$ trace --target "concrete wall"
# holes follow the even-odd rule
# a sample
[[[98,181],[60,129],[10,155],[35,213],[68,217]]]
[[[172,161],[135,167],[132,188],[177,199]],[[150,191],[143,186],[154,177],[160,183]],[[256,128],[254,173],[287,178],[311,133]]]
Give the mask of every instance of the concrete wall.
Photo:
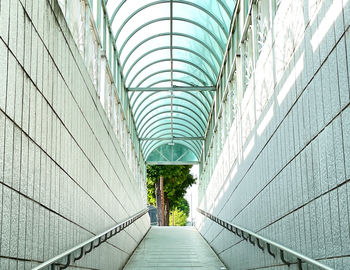
[[[144,195],[133,177],[116,137],[103,109],[87,69],[56,1],[1,0],[0,5],[0,236],[0,269],[28,269],[109,228],[118,222],[134,214],[145,207]],[[82,259],[76,264],[85,269],[120,269],[134,249],[149,227],[149,217],[145,216],[134,224]]]
[[[349,235],[350,199],[350,110],[349,102],[350,40],[350,0],[321,1],[301,0],[282,0],[271,30],[256,65],[255,71],[239,106],[237,115],[225,143],[222,153],[216,166],[205,194],[200,203],[200,207],[222,218],[247,228],[313,258],[318,259],[336,269],[350,269],[350,239]],[[198,228],[229,269],[288,269],[279,262],[266,254],[205,218],[199,217]]]

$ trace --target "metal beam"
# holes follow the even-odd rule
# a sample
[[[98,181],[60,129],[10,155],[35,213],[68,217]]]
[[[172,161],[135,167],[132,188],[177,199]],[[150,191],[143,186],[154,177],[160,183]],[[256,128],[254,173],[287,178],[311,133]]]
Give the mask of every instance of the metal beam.
[[[175,140],[176,144],[179,144],[188,148],[199,158],[201,152],[202,146],[201,147],[202,141],[188,140]],[[143,151],[147,156],[158,147],[162,145],[169,144],[174,144],[174,139],[170,140],[165,140],[149,141],[145,141],[145,145],[143,147]],[[174,133],[175,135],[174,136],[178,138],[182,137],[187,135],[180,135],[176,133]],[[157,139],[168,137],[169,136],[161,136]],[[170,134],[167,135],[171,136]]]
[[[201,141],[205,140],[205,138],[203,137],[169,137],[165,138],[161,137],[163,138],[139,138],[140,141],[164,141],[171,140],[169,141],[176,140],[174,141],[179,140],[196,141],[200,140]]]
[[[135,87],[142,87],[140,86],[144,84],[144,82],[153,77],[160,74],[164,73],[168,73],[175,72],[187,75],[187,76],[192,78],[197,81],[195,82],[203,85],[207,84],[199,78],[196,77],[196,76],[189,72],[178,69],[162,69],[150,74],[143,78],[137,83]],[[174,78],[172,76],[170,80],[172,83],[174,80]],[[132,84],[135,78],[134,76],[133,81],[131,81],[129,85],[133,85]]]
[[[152,91],[150,92],[157,91],[181,91],[181,92],[188,91],[216,91],[216,87],[214,86],[201,86],[195,87],[197,86],[189,87],[180,87],[174,86],[172,87],[134,87],[126,88],[127,91],[133,92],[142,91],[140,92]]]
[[[163,59],[158,59],[150,63],[149,63],[138,70],[136,74],[134,75],[133,76],[132,80],[136,77],[142,72],[147,69],[151,66],[160,63],[165,62],[169,62],[172,60],[169,58],[161,58]],[[126,82],[129,75],[132,70],[129,69],[124,78]],[[197,80],[201,81],[202,85],[205,85],[204,81],[202,84],[202,80],[200,80],[197,78],[196,78]],[[129,85],[131,84],[130,82]]]
[[[192,123],[196,121],[197,120],[190,115],[180,111],[176,113],[181,115],[181,117],[178,117],[174,116],[173,118],[186,123],[193,127],[199,134],[203,134],[205,131],[203,127],[200,124],[196,125]],[[138,131],[138,133],[140,137],[144,136],[144,133],[148,132],[151,127],[155,128],[159,126],[162,126],[161,121],[170,119],[169,118],[169,116],[165,116],[159,119],[152,120],[150,124],[148,121],[147,125],[148,124],[145,130],[143,130],[145,127],[145,125],[141,127]],[[167,113],[169,113],[169,111],[167,112],[162,112],[157,115],[159,115]],[[156,123],[158,126],[153,127]],[[178,121],[179,125],[182,125],[179,123]],[[169,124],[169,122],[166,123]]]
[[[197,96],[190,92],[182,92],[186,94],[183,95],[189,95],[193,98],[188,99],[182,96],[177,96],[176,99],[178,99],[186,101],[192,104],[196,107],[205,115],[204,110],[203,112],[202,107],[208,115],[210,114],[210,110],[211,103],[210,105],[208,101],[208,106],[205,105],[202,101],[202,100],[197,97]],[[134,115],[136,115],[140,107],[150,98],[151,98],[159,93],[158,92],[154,92],[150,94],[145,98],[143,99],[138,103],[136,108],[134,108],[134,106],[139,96],[136,97],[131,106]],[[167,97],[163,97],[154,99],[155,97],[150,101],[148,102],[148,106],[149,105],[170,96],[165,96]],[[193,99],[199,102],[203,106],[199,106],[193,102]]]
[[[146,160],[146,164],[151,165],[193,165],[201,163],[198,161],[192,161],[194,162],[189,161],[183,162],[185,161],[162,161],[154,162],[156,161],[148,162]]]
[[[174,72],[181,73],[186,75],[192,78],[198,82],[198,83],[202,85],[206,85],[206,83],[199,78],[194,75],[193,73],[178,69],[173,69]],[[152,74],[149,75],[148,75],[146,79],[144,79],[135,86],[136,87],[140,87],[140,84],[141,86],[143,82],[150,78]],[[161,73],[170,72],[170,68],[169,70],[161,70],[155,73],[153,73],[153,75],[156,75]],[[145,70],[140,70],[132,79],[129,84],[130,85],[132,85],[132,83],[136,77],[137,76],[142,72]],[[173,80],[174,82],[174,77]],[[158,62],[157,60],[156,62]],[[170,60],[169,61],[170,63]]]
[[[196,141],[190,141],[178,140],[177,139],[176,144],[181,145],[191,150],[198,160],[199,160],[201,152],[201,148],[200,147],[196,149],[194,144],[193,146],[193,143]],[[147,151],[143,149],[143,151],[147,159],[152,152],[159,147],[167,144],[172,142],[170,141],[152,141],[151,144],[153,144]]]

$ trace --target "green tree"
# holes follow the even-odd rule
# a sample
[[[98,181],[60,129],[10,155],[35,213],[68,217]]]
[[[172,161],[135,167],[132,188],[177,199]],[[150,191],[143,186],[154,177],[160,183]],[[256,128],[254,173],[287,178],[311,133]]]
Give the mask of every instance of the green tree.
[[[188,201],[183,197],[181,198],[180,198],[176,204],[176,209],[178,209],[178,210],[183,212],[187,217],[189,216],[190,208]]]
[[[180,210],[176,208],[175,209],[171,211],[170,218],[173,222],[172,226],[185,226],[187,221],[188,214],[187,214],[181,210]]]
[[[169,217],[170,211],[175,209],[177,207],[184,210],[185,212],[189,212],[189,206],[187,211],[186,204],[183,199],[187,189],[189,187],[195,182],[195,178],[189,173],[191,166],[189,165],[147,165],[147,176],[148,198],[149,203],[156,206],[157,199],[160,195],[160,188],[159,184],[160,176],[163,176],[164,180],[164,194],[165,216],[165,226],[169,225]]]

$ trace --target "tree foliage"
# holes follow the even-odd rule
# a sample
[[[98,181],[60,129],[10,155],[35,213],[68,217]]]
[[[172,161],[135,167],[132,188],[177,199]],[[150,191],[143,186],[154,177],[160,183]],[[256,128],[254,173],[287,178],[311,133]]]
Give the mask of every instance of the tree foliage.
[[[187,215],[185,216],[189,216],[190,211],[190,207],[188,201],[183,197],[179,200],[178,200],[176,208],[180,211],[181,211]]]
[[[187,165],[147,165],[147,176],[148,198],[148,203],[156,206],[157,196],[156,192],[157,186],[159,188],[159,184],[160,176],[163,176],[164,182],[164,191],[165,213],[165,225],[169,224],[169,216],[170,212],[176,209],[184,215],[185,215],[186,219],[189,213],[189,204],[184,198],[187,188],[191,186],[196,180],[190,173],[191,166]],[[182,217],[179,213],[178,217]],[[158,201],[159,199],[159,192],[158,194]],[[158,206],[158,211],[160,211]]]
[[[147,176],[148,198],[148,202],[153,205],[156,205],[155,184],[159,181],[161,174],[164,179],[164,196],[168,198],[170,210],[172,210],[176,207],[180,208],[183,203],[183,199],[186,192],[187,188],[193,185],[196,179],[189,173],[191,166],[189,165],[147,165]],[[186,209],[184,205],[182,209]]]
[[[170,217],[170,222],[172,225],[172,221],[174,218],[174,226],[185,226],[187,221],[188,214],[184,213],[183,211],[176,208],[171,212]]]

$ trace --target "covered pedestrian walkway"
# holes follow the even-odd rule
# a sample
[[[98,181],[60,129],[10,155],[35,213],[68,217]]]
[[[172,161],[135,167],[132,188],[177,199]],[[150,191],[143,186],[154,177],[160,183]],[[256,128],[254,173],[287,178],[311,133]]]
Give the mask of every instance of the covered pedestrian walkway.
[[[0,269],[239,269],[350,269],[350,0],[41,0],[0,0]],[[148,164],[187,164],[199,166],[198,192],[199,196],[195,227],[175,228],[151,227],[147,207],[146,168]]]
[[[141,269],[146,270],[157,269],[182,269],[186,270],[199,269],[207,270],[220,269],[226,269],[214,252],[201,236],[195,228],[191,227],[161,227],[153,226],[137,248],[124,269],[127,270],[136,270]]]

